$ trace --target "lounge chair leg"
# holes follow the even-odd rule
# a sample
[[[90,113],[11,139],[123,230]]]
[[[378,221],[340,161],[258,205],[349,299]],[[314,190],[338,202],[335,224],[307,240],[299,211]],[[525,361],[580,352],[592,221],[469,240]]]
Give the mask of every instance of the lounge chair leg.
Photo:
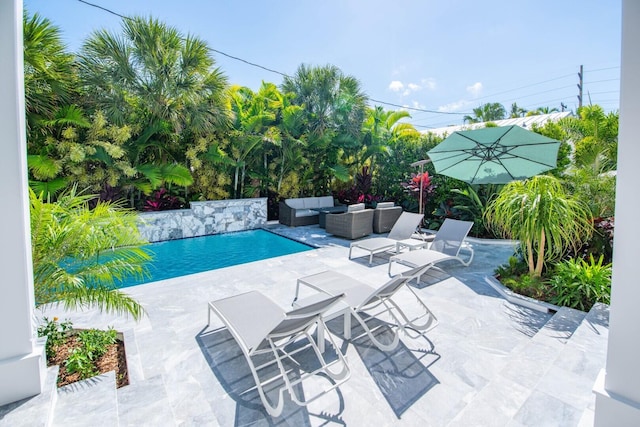
[[[317,328],[317,340],[318,348],[321,354],[324,353],[325,349],[325,342],[324,329],[322,325],[318,325]]]
[[[344,318],[344,336],[347,340],[351,339],[351,314],[350,312],[343,314]]]

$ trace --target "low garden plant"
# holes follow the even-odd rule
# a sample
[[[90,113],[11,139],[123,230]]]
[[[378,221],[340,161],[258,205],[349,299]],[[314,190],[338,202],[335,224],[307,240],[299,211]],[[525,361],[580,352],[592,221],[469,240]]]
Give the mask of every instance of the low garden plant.
[[[568,259],[557,264],[553,274],[549,281],[550,287],[555,295],[551,302],[558,305],[572,307],[586,312],[598,301],[609,305],[610,301],[612,267],[611,263],[603,263],[604,254],[596,260],[591,253],[588,260],[577,258]]]
[[[128,384],[128,379],[126,367],[126,359],[124,355],[124,343],[118,340],[116,331],[111,328],[107,330],[92,329],[84,330],[74,330],[70,321],[59,322],[56,317],[50,320],[44,316],[43,322],[38,328],[38,336],[47,336],[46,352],[48,365],[60,365],[58,380],[58,386],[62,386],[113,370],[116,370],[118,387]]]

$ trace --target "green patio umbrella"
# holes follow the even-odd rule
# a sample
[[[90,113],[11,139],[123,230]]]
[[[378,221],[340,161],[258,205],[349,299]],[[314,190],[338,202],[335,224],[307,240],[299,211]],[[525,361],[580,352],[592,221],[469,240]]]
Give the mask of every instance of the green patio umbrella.
[[[491,127],[472,130],[454,132],[428,153],[437,173],[442,174],[465,181],[471,184],[502,184],[531,177],[556,167],[557,158],[560,142],[517,126],[506,126],[504,127]]]

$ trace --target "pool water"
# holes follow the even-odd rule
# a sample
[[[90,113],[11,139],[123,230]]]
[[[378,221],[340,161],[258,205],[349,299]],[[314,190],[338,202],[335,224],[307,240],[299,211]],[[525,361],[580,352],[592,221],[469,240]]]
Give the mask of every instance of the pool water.
[[[199,237],[190,238],[153,243],[145,247],[153,253],[154,259],[148,266],[151,277],[140,280],[133,278],[124,281],[121,287],[128,287],[150,282],[246,263],[301,252],[313,249],[309,246],[264,230],[252,230]]]

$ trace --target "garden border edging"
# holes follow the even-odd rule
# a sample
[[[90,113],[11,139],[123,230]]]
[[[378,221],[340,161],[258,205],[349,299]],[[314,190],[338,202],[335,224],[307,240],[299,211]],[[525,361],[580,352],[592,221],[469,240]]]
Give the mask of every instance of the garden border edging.
[[[550,303],[539,301],[529,297],[515,293],[506,287],[492,276],[485,276],[485,282],[491,286],[496,291],[506,300],[511,303],[529,308],[540,312],[549,313],[556,312],[561,308]]]

